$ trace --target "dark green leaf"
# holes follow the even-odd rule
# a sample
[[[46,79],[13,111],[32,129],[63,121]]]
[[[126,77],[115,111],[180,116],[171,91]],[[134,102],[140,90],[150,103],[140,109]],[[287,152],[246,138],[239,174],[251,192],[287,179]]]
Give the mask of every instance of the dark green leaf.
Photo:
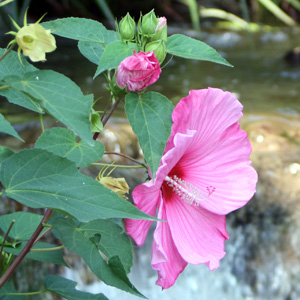
[[[83,222],[91,221],[96,219],[115,218],[123,218],[157,220],[143,213],[130,203],[92,178],[81,174],[74,163],[65,158],[61,157],[42,149],[27,149],[19,152],[7,159],[1,164],[0,175],[0,180],[4,187],[3,193],[25,205],[35,208],[49,208],[66,213],[74,217]]]
[[[0,80],[1,80],[5,77],[11,75],[16,75],[23,76],[26,72],[31,72],[38,70],[32,65],[22,56],[21,55],[22,60],[22,64],[20,63],[17,52],[13,51],[12,51],[1,61],[0,74]],[[2,56],[7,49],[0,48],[0,56]]]
[[[27,253],[26,258],[27,258],[43,262],[46,262],[55,264],[60,265],[67,266],[66,262],[65,262],[62,254],[62,250],[56,250],[52,251],[41,251],[35,252],[35,251]],[[4,247],[4,251],[8,253],[13,253],[11,254],[17,255],[19,254],[26,244],[28,242],[21,242],[16,248],[8,247]],[[42,242],[38,242],[31,248],[34,249],[42,249],[40,250],[52,248],[57,247],[51,244]]]
[[[14,296],[16,295],[8,296],[2,296],[8,293],[15,293],[17,292],[13,286],[14,285],[10,282],[7,282],[0,290],[0,299],[3,300],[24,300],[26,299],[22,296]]]
[[[60,219],[56,219],[53,225],[61,233],[61,237],[65,246],[66,246],[69,251],[72,251],[81,256],[95,275],[105,283],[131,293],[138,296],[143,297],[130,282],[123,267],[119,258],[110,258],[108,264],[104,259],[93,239],[90,238],[80,227],[76,227],[73,220],[62,218]]]
[[[80,291],[76,289],[76,282],[67,279],[59,276],[52,275],[48,275],[44,280],[45,288],[49,291],[61,296],[67,299],[74,300],[108,300],[102,293],[98,294],[93,294],[86,292]]]
[[[94,20],[82,18],[77,18],[71,17],[69,18],[58,19],[53,21],[42,23],[40,24],[46,29],[50,29],[53,34],[61,36],[67,38],[76,40],[93,42],[104,43],[107,36],[107,29],[100,23]]]
[[[83,141],[77,142],[77,138],[75,134],[69,130],[65,128],[58,127],[54,127],[44,132],[37,141],[35,145],[36,148],[44,149],[57,155],[68,158],[70,160],[75,162],[78,167],[83,167],[87,166],[96,161],[101,159],[103,155],[104,151],[104,145],[97,141],[95,143],[93,147]]]
[[[9,237],[16,240],[26,240],[30,239],[30,238],[38,226],[41,221],[43,217],[43,216],[28,212],[15,212],[13,213],[0,216],[0,227],[5,233],[8,230],[13,220],[15,220],[15,222],[9,233]]]
[[[181,57],[189,59],[194,59],[214,62],[232,67],[232,65],[225,60],[217,51],[203,42],[181,34],[174,34],[168,38],[166,46],[167,48],[167,52],[172,55]]]
[[[13,136],[19,139],[24,142],[24,141],[19,135],[14,128],[4,117],[0,112],[0,132],[8,134]]]
[[[43,70],[25,74],[23,78],[11,77],[7,77],[3,79],[15,89],[29,94],[33,97],[40,100],[45,108],[50,114],[70,128],[85,141],[91,144],[95,143],[92,138],[91,127],[89,119],[90,112],[93,102],[92,95],[84,96],[78,86],[68,78],[61,74],[50,70]]]
[[[133,258],[132,253],[132,246],[128,236],[124,233],[122,228],[116,224],[111,220],[96,220],[82,225],[81,224],[80,229],[91,237],[96,235],[99,239],[98,243],[96,240],[94,242],[98,247],[105,255],[109,259],[115,256],[119,257],[126,272],[129,273],[132,263]]]
[[[153,177],[154,179],[157,170],[168,139],[170,135],[172,123],[171,116],[174,107],[166,97],[156,92],[146,92],[140,96],[136,93],[129,93],[126,95],[125,110],[133,130],[137,136],[141,147],[143,151],[145,159],[150,168]]]
[[[6,159],[14,154],[14,153],[10,148],[2,146],[0,146],[0,164]]]
[[[94,76],[95,77],[102,73],[104,71],[109,69],[113,69],[119,66],[120,63],[127,57],[133,55],[133,51],[136,50],[137,52],[137,45],[133,43],[129,43],[127,44],[118,40],[107,45],[100,59],[100,61],[98,67]]]

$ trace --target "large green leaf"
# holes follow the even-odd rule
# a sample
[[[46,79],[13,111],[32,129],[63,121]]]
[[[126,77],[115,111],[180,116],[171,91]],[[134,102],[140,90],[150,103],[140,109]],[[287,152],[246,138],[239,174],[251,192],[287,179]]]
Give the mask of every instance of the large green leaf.
[[[66,262],[65,262],[62,254],[62,250],[58,250],[46,251],[44,250],[52,248],[57,247],[51,244],[42,242],[38,242],[31,248],[36,250],[39,249],[42,251],[35,251],[29,252],[26,256],[26,258],[36,260],[38,261],[51,263],[59,265],[67,266]],[[4,251],[8,253],[13,253],[11,254],[17,255],[19,254],[26,244],[28,242],[20,242],[15,248],[11,247],[4,247]]]
[[[105,45],[99,42],[81,41],[78,42],[78,47],[83,56],[84,56],[93,63],[97,65],[98,65],[101,57],[104,51],[106,45],[119,39],[117,34],[116,32],[111,30],[107,30],[107,35],[105,38]]]
[[[171,116],[174,107],[168,99],[160,93],[154,92],[147,92],[139,96],[137,93],[129,93],[126,95],[125,110],[133,130],[137,136],[146,161],[150,168],[153,177],[154,179],[157,170],[168,139],[170,135],[172,123]]]
[[[0,80],[1,80],[5,77],[11,75],[17,75],[21,76],[28,72],[36,71],[37,69],[32,65],[22,56],[21,55],[22,65],[19,60],[17,52],[13,51],[12,51],[1,61],[0,74]],[[7,49],[0,48],[0,56],[2,56]]]
[[[98,67],[94,76],[95,77],[102,73],[104,71],[109,69],[113,69],[119,66],[120,63],[127,57],[133,55],[133,51],[136,50],[137,52],[137,45],[133,43],[128,43],[128,44],[120,41],[116,41],[107,45],[100,59]]]
[[[151,220],[157,220],[143,213],[130,203],[92,178],[81,174],[74,163],[67,159],[54,154],[42,149],[27,149],[19,152],[8,158],[1,164],[0,173],[0,180],[4,187],[3,194],[12,198],[25,205],[35,208],[50,208],[73,216],[83,223],[97,219],[114,218],[148,219]]]
[[[41,23],[42,26],[46,29],[51,29],[52,33],[63,37],[76,40],[93,42],[104,43],[107,35],[107,29],[100,23],[94,20],[82,18],[77,18],[72,17],[68,18],[58,19],[53,21]]]
[[[0,95],[6,97],[9,102],[23,107],[36,112],[40,113],[44,113],[44,111],[39,102],[32,98],[27,94],[12,88],[1,90],[0,91]],[[3,86],[5,84],[0,84],[1,85]]]
[[[98,247],[105,256],[109,259],[115,256],[119,257],[126,272],[128,274],[132,266],[132,262],[133,258],[132,253],[132,246],[130,241],[127,235],[123,231],[123,229],[111,220],[96,220],[88,223],[81,224],[79,230],[83,232],[90,237],[90,238],[94,236],[99,237],[99,241],[97,244]],[[94,239],[94,244],[96,241]]]
[[[108,262],[106,262],[99,250],[94,238],[85,233],[80,227],[76,227],[73,220],[62,218],[60,219],[56,219],[53,225],[60,232],[62,240],[67,249],[74,252],[82,257],[94,274],[98,277],[105,283],[131,293],[138,296],[143,297],[130,282],[126,275],[126,273],[118,256],[114,256],[108,259]]]
[[[14,153],[10,148],[2,146],[0,146],[0,165],[2,162],[3,161],[14,154]]]
[[[190,59],[209,61],[225,65],[233,67],[232,65],[225,60],[217,51],[203,42],[181,34],[174,34],[168,38],[166,46],[167,48],[167,52],[172,55]]]
[[[75,162],[78,167],[83,167],[87,166],[96,161],[101,159],[103,155],[104,151],[104,146],[101,142],[96,141],[93,147],[83,141],[78,142],[75,134],[69,130],[65,128],[60,127],[56,127],[45,131],[40,137],[37,141],[35,145],[36,148],[44,149],[49,151],[60,156],[68,158],[70,160]]]
[[[4,81],[11,85],[15,89],[31,95],[33,97],[40,100],[45,108],[50,114],[70,128],[85,141],[93,145],[91,126],[89,119],[90,111],[93,103],[93,99],[92,95],[84,96],[78,86],[68,78],[61,74],[50,70],[42,70],[40,71],[26,73],[23,78],[15,76],[4,77]]]
[[[49,291],[61,296],[64,298],[71,300],[108,300],[102,293],[98,294],[93,294],[86,292],[80,291],[76,289],[76,282],[59,276],[52,275],[48,275],[44,280],[45,288]]]
[[[19,135],[14,128],[4,117],[0,112],[0,132],[8,134],[13,136],[21,140],[22,141],[24,141]]]
[[[13,220],[15,220],[15,222],[11,229],[9,233],[9,237],[15,240],[26,240],[30,239],[30,238],[38,226],[41,221],[43,217],[43,216],[28,212],[15,212],[13,213],[0,216],[0,228],[5,232],[7,232]]]

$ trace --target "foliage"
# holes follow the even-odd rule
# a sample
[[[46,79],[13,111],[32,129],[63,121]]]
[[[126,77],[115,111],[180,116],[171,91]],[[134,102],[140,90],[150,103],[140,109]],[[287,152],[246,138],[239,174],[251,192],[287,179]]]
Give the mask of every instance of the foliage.
[[[81,169],[89,166],[102,159],[106,147],[96,139],[119,103],[126,99],[125,110],[133,130],[137,136],[147,165],[137,162],[142,167],[149,167],[151,174],[156,174],[172,126],[171,115],[174,105],[163,95],[154,91],[134,93],[127,93],[126,89],[120,89],[115,83],[115,72],[122,60],[132,55],[134,50],[143,52],[148,42],[153,42],[154,34],[141,27],[130,42],[124,41],[118,32],[107,30],[100,22],[82,18],[66,18],[40,24],[47,30],[51,30],[51,34],[78,41],[79,52],[98,67],[95,76],[105,75],[110,92],[109,111],[99,115],[93,107],[95,96],[83,94],[79,86],[64,75],[51,70],[39,70],[29,61],[12,50],[13,44],[7,49],[0,49],[0,94],[10,103],[40,115],[42,132],[33,148],[14,151],[8,147],[0,146],[0,181],[3,188],[0,195],[32,209],[32,213],[20,212],[0,216],[0,227],[2,231],[0,260],[2,277],[0,279],[1,296],[22,295],[16,292],[9,279],[15,269],[24,258],[65,265],[63,248],[80,256],[94,273],[98,277],[105,283],[138,296],[145,297],[132,285],[127,276],[132,266],[132,245],[122,227],[115,222],[115,218],[143,219],[155,221],[162,221],[145,214],[129,202],[91,177],[82,174]],[[175,34],[161,41],[167,54],[190,59],[205,60],[229,66],[232,66],[212,48],[200,41],[179,34]],[[104,295],[84,293],[75,289],[75,282],[56,276],[47,276],[44,280],[44,290],[37,292],[29,292],[24,295],[49,292],[59,295],[67,299],[107,299]],[[22,140],[22,134],[17,132],[7,119],[5,114],[0,114],[0,132]],[[56,120],[59,127],[44,129],[43,115],[49,115]],[[42,242],[42,237],[53,234],[57,237],[57,242],[53,244]],[[44,215],[35,214],[37,208],[44,209]]]

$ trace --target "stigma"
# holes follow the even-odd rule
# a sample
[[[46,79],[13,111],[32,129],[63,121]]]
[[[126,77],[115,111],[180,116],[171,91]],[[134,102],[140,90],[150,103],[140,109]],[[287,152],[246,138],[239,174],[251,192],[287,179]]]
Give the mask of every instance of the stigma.
[[[215,187],[211,186],[207,186],[206,189],[207,192],[206,195],[199,189],[190,183],[174,175],[174,176],[170,177],[168,176],[164,179],[167,183],[167,185],[171,187],[174,193],[175,193],[185,202],[190,205],[196,206],[200,206],[200,202],[207,200],[210,196],[215,190]]]

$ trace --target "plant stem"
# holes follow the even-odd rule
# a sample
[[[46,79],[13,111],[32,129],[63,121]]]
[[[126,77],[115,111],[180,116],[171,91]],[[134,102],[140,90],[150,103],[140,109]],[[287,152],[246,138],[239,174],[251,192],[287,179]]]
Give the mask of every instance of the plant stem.
[[[66,246],[62,245],[60,246],[49,248],[39,248],[31,249],[30,252],[48,252],[60,250],[64,248]]]
[[[124,165],[109,164],[103,163],[93,163],[90,165],[99,166],[110,166],[114,168],[122,168],[133,169],[144,168],[144,166],[140,166]]]
[[[109,112],[104,118],[102,122],[103,126],[103,128],[111,116],[118,105],[120,101],[119,97],[117,97],[115,102],[112,106]],[[93,138],[95,141],[98,137],[100,133],[98,132],[96,132],[93,137]]]
[[[148,167],[143,163],[142,163],[127,155],[121,153],[115,152],[104,152],[104,155],[116,155],[121,156],[134,162],[146,168]]]
[[[45,129],[44,130],[43,116],[41,113],[39,115],[41,127],[42,133],[44,133]]]
[[[45,213],[43,218],[35,231],[25,246],[9,267],[4,274],[0,279],[0,289],[2,288],[5,283],[6,283],[13,273],[14,271],[24,258],[30,250],[33,245],[38,237],[40,233],[43,229],[44,228],[43,223],[46,223],[51,215],[52,215],[52,211],[51,209],[47,209]]]
[[[22,293],[7,293],[2,296],[15,296],[13,295],[20,296],[28,296],[41,294],[47,292],[47,290],[43,290],[43,291],[32,292]]]
[[[8,55],[11,50],[12,50],[15,45],[15,43],[11,44],[11,45],[4,53],[0,58],[0,61],[4,59],[6,55],[7,56]]]
[[[0,252],[0,262],[1,262],[3,250],[5,243],[8,237],[9,233],[11,230],[16,221],[14,220],[12,220],[12,221],[9,228],[8,229],[4,237]]]

